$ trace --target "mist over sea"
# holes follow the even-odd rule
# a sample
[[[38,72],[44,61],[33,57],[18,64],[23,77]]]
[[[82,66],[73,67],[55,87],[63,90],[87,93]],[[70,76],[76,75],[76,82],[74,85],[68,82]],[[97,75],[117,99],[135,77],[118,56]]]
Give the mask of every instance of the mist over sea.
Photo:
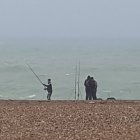
[[[52,79],[53,89],[52,100],[74,100],[75,73],[76,65],[80,60],[80,99],[85,99],[84,81],[88,75],[92,76],[97,80],[98,86],[97,97],[105,99],[112,96],[118,99],[130,99],[128,100],[140,99],[140,57],[140,41],[135,39],[16,39],[10,40],[0,40],[0,99],[21,99],[46,100],[46,93],[43,89],[43,87],[36,78],[27,66],[27,62],[33,69],[42,81],[43,83],[47,83],[47,79],[50,78]]]

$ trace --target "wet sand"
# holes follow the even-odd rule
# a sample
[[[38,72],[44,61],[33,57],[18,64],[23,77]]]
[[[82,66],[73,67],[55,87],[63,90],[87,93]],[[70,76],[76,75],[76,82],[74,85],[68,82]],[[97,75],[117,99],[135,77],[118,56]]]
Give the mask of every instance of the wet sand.
[[[70,101],[50,101],[52,102],[44,101],[26,101],[4,100],[0,100],[0,140],[140,140],[140,101],[96,101],[92,102],[84,101],[76,101],[78,102]]]

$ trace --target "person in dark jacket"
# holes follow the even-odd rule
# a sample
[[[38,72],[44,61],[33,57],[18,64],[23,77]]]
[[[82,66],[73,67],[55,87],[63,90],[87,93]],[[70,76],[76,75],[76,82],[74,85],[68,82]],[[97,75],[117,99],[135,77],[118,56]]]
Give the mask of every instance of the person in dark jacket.
[[[48,94],[47,95],[47,99],[50,100],[51,100],[52,90],[52,88],[51,79],[48,79],[48,84],[46,85],[47,84],[43,84],[44,86],[44,90],[47,90]]]
[[[86,100],[91,100],[92,95],[91,97],[91,95],[89,82],[90,80],[90,76],[88,76],[84,83],[86,94]]]
[[[97,89],[97,84],[96,80],[92,77],[91,77],[89,82],[91,95],[93,100],[96,100],[97,99],[96,95]]]

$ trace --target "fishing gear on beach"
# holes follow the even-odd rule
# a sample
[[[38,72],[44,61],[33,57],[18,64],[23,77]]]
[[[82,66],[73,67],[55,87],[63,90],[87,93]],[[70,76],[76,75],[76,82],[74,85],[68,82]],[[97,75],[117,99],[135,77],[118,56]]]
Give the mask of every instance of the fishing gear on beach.
[[[80,89],[80,60],[78,65],[76,62],[75,75],[75,93],[74,91],[75,96],[74,97],[76,98],[74,98],[76,102],[77,99],[78,101],[81,94],[81,98],[82,100],[82,95]]]

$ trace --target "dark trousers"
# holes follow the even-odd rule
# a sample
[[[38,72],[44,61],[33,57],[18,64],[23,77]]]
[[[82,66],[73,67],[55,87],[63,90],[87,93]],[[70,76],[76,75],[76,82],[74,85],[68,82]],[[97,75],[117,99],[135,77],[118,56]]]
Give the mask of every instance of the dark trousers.
[[[48,100],[52,100],[51,99],[52,92],[48,92],[47,97]]]
[[[96,100],[98,98],[96,96],[97,88],[93,88],[95,89],[92,89],[92,96],[93,100]]]
[[[86,100],[91,100],[92,98],[92,94],[90,89],[86,88]]]

